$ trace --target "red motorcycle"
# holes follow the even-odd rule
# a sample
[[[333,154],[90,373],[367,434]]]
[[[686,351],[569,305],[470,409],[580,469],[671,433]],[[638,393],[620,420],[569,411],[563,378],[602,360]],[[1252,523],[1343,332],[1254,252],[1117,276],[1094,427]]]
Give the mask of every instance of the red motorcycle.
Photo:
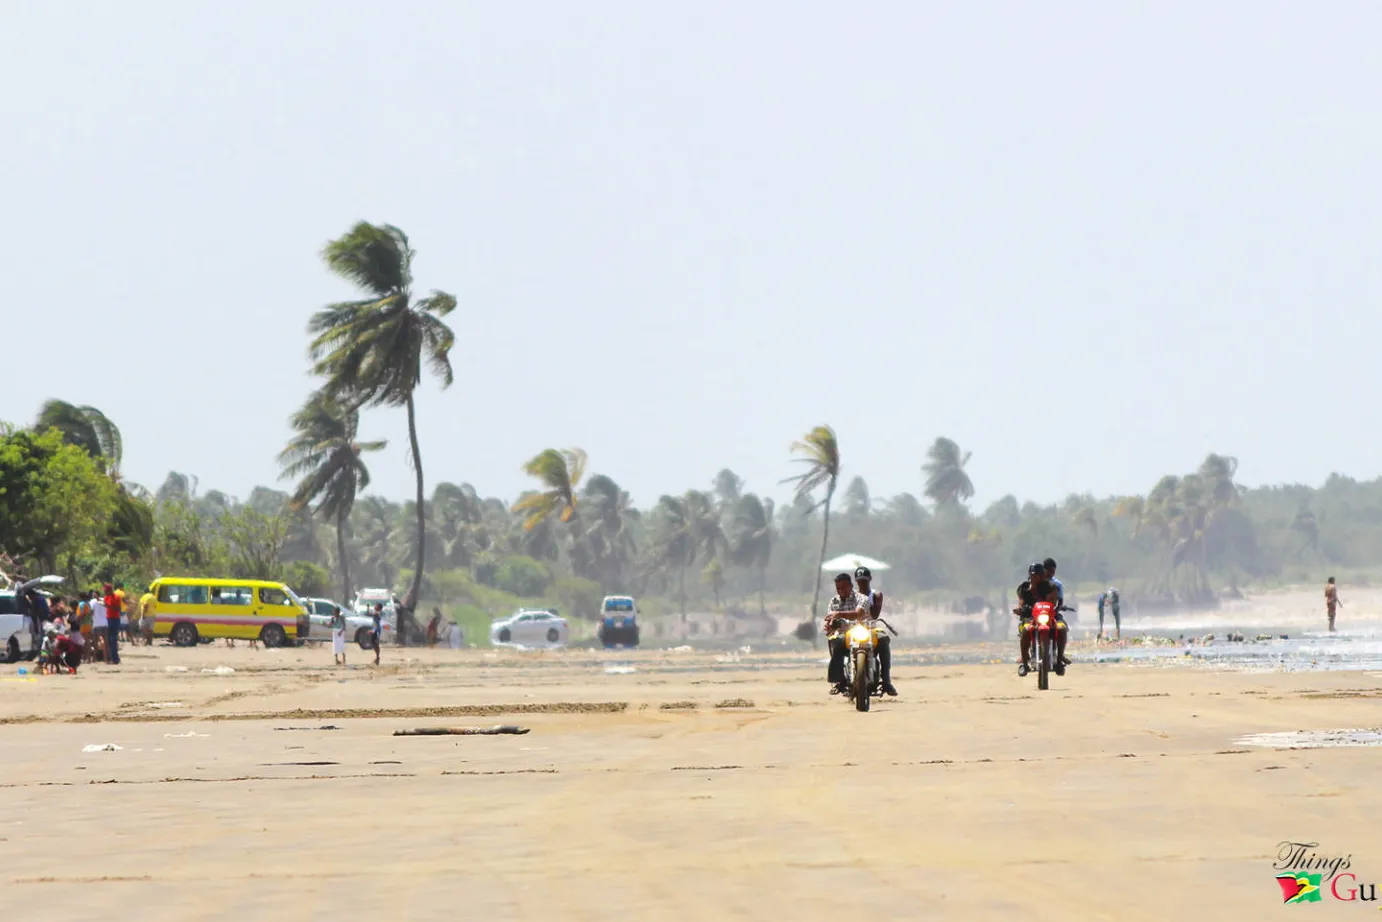
[[[1057,618],[1056,608],[1053,603],[1043,601],[1033,604],[1032,618],[1024,625],[1024,629],[1034,632],[1032,638],[1030,652],[1037,675],[1039,690],[1049,690],[1049,674],[1055,664],[1056,650]]]

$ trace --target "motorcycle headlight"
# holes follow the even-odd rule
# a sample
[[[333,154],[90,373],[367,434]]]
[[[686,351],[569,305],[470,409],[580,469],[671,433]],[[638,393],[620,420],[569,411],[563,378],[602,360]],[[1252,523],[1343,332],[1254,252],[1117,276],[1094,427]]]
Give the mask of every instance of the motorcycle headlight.
[[[1041,613],[1037,618],[1038,624],[1045,625],[1049,623],[1050,619],[1049,615],[1045,613]]]
[[[870,634],[867,628],[860,625],[856,625],[849,630],[848,635],[851,640],[862,643],[867,642],[870,638]]]

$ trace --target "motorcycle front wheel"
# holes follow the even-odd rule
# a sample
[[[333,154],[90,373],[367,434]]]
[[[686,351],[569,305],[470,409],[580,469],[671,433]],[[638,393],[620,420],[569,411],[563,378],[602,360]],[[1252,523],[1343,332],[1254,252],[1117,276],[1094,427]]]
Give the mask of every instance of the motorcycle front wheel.
[[[1039,640],[1038,663],[1038,690],[1049,690],[1049,675],[1051,667],[1051,641],[1049,637]]]
[[[861,712],[866,712],[870,709],[871,687],[870,652],[862,649],[855,651],[853,659],[852,693],[855,701],[856,709]]]

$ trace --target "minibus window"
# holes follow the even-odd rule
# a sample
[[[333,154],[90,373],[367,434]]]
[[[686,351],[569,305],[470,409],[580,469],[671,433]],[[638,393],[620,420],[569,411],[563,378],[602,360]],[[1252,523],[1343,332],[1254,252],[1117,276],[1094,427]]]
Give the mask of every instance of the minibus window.
[[[165,585],[160,586],[158,597],[159,602],[174,604],[205,604],[207,597],[206,586]]]

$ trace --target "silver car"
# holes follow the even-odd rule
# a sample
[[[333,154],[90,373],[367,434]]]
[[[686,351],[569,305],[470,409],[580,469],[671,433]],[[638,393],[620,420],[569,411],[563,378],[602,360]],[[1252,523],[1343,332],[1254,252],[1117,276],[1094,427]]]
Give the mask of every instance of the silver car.
[[[546,647],[561,647],[566,645],[569,639],[569,630],[567,622],[552,610],[522,609],[509,617],[493,621],[490,630],[490,645],[501,646]]]

